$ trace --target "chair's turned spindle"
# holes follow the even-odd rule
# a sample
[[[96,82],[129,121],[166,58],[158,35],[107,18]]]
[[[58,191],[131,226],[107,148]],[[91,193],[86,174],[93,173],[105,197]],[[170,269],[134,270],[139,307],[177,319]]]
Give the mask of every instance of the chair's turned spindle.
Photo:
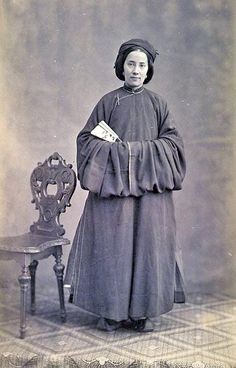
[[[60,313],[62,322],[65,322],[66,320],[66,313],[64,299],[63,277],[65,267],[63,263],[62,265],[61,259],[62,255],[62,251],[58,249],[55,253],[54,255],[56,263],[53,268],[57,278],[58,290],[59,294],[60,308]]]
[[[22,268],[22,272],[18,279],[18,280],[20,284],[20,291],[21,289],[20,296],[20,338],[24,339],[23,338],[25,337],[26,329],[26,307],[27,295],[27,291],[29,284],[31,278],[29,273],[29,269],[25,264]]]
[[[35,313],[36,308],[35,297],[35,292],[36,288],[35,284],[36,274],[36,270],[39,262],[37,260],[33,260],[29,266],[29,268],[31,279],[31,314],[34,315]]]

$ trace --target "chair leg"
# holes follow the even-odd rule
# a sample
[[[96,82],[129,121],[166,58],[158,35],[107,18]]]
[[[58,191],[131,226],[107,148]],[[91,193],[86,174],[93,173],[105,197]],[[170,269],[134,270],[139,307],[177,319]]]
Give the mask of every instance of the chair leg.
[[[20,286],[20,338],[23,339],[24,339],[26,331],[26,308],[27,292],[30,280],[30,276],[28,267],[25,264],[22,268],[22,272],[18,279]]]
[[[33,260],[29,266],[29,268],[31,279],[31,314],[34,315],[35,313],[36,308],[35,299],[35,284],[36,270],[38,265],[38,261],[37,260]]]
[[[57,278],[58,290],[59,294],[60,308],[60,313],[62,322],[65,322],[66,320],[66,313],[64,299],[63,277],[65,266],[62,264],[61,259],[62,254],[61,250],[59,251],[57,251],[54,255],[56,263],[53,268]]]

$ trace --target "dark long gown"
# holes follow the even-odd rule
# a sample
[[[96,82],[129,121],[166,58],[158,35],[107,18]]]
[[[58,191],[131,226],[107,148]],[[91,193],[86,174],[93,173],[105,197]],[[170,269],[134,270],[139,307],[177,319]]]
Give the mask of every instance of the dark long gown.
[[[74,295],[74,304],[100,316],[119,321],[129,318],[154,317],[167,312],[172,308],[175,301],[184,302],[184,295],[181,272],[176,255],[176,227],[172,191],[180,189],[185,173],[185,163],[183,143],[165,101],[158,95],[143,87],[134,92],[131,88],[124,86],[105,95],[97,104],[84,128],[77,137],[77,154],[78,176],[82,188],[89,190],[83,213],[78,226],[69,257],[65,279],[65,283],[71,285]],[[122,141],[111,143],[92,136],[90,132],[103,119],[120,137]]]

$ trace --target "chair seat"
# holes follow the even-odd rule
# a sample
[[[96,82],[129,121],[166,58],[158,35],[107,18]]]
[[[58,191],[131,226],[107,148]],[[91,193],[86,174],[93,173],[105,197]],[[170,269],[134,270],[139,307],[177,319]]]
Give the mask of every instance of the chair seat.
[[[59,246],[68,245],[71,243],[68,239],[61,237],[52,237],[43,235],[39,235],[29,232],[16,236],[0,237],[0,252],[3,251],[7,253],[14,253],[35,254],[40,253],[52,247]]]

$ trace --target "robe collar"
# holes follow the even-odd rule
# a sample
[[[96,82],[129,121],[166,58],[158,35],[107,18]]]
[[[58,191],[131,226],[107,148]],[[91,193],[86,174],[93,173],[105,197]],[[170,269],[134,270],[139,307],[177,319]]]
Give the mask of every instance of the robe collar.
[[[133,88],[124,84],[123,87],[124,90],[129,93],[136,94],[141,93],[144,89],[144,87],[142,86],[138,88]]]

